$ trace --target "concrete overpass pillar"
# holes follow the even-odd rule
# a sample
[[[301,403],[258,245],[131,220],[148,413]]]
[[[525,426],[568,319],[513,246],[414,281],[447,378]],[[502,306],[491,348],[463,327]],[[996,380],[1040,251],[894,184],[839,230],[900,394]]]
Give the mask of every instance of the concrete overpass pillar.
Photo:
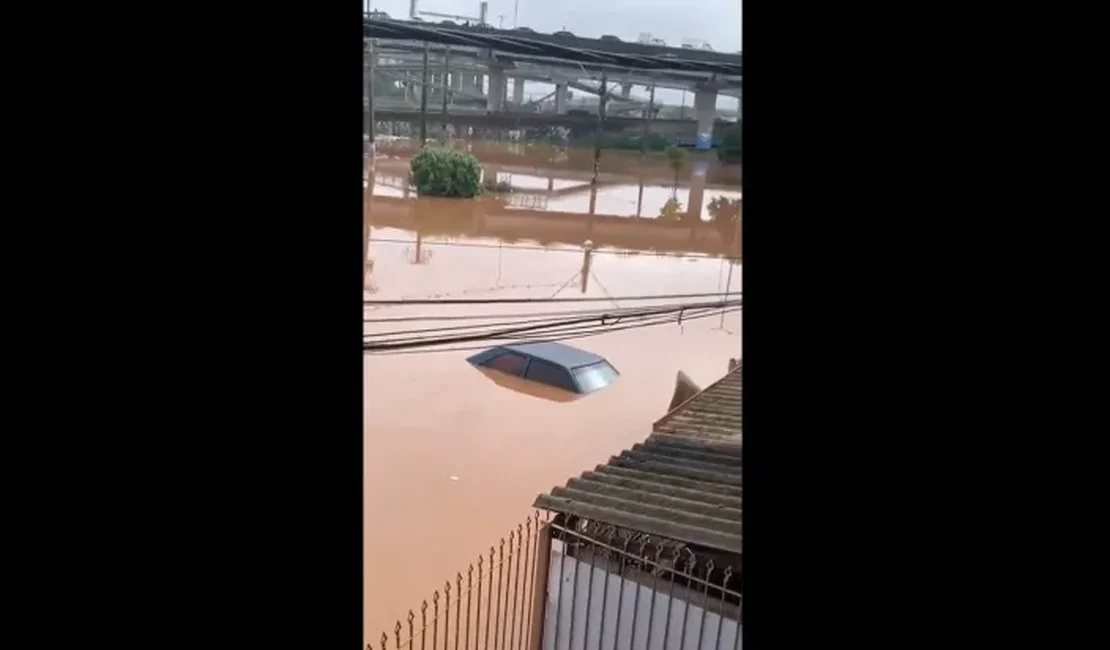
[[[454,90],[461,91],[463,87],[463,83],[464,79],[462,74],[458,72],[451,72],[451,86]]]
[[[701,221],[704,202],[705,188],[707,178],[708,164],[700,161],[693,164],[693,171],[691,178],[691,183],[688,195],[686,217],[689,222],[693,224],[697,224]]]
[[[555,110],[557,114],[566,114],[566,105],[567,85],[565,84],[557,84],[555,94]]]
[[[632,87],[631,83],[626,82],[621,84],[621,96],[624,98],[629,98]]]
[[[712,147],[713,126],[716,113],[717,90],[699,90],[695,93],[694,102],[694,109],[697,122],[697,139],[696,149],[708,149]]]
[[[493,112],[501,112],[504,108],[504,102],[507,89],[506,76],[504,70],[491,70],[489,76],[489,92],[487,96],[487,110]]]
[[[460,77],[463,90],[478,94],[482,94],[482,88],[477,79],[476,75],[469,73],[462,73]]]
[[[513,79],[513,101],[516,106],[521,106],[524,102],[524,80],[518,77]]]

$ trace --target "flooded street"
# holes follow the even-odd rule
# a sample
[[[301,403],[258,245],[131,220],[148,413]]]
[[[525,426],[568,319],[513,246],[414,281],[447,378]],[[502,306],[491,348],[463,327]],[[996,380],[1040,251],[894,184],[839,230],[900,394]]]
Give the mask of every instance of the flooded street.
[[[492,382],[464,359],[498,342],[461,343],[455,351],[402,350],[365,354],[364,558],[366,638],[375,641],[413,608],[419,621],[419,604],[456,575],[529,516],[533,498],[645,438],[668,407],[680,369],[703,387],[725,374],[729,359],[741,357],[739,312],[612,332],[566,342],[607,358],[622,373],[616,384],[572,402],[554,402],[512,391]],[[677,197],[692,216],[658,217],[673,191],[671,186],[616,183],[591,189],[574,180],[512,175],[515,192],[507,200],[472,211],[435,199],[417,199],[392,170],[377,174],[374,195],[368,204],[371,227],[367,299],[600,298],[599,302],[524,304],[367,306],[366,334],[510,321],[523,315],[707,301],[711,297],[628,303],[621,296],[740,292],[742,266],[719,255],[739,256],[739,207],[732,227],[707,207],[715,199],[739,203],[740,188],[678,187]],[[381,322],[382,319],[483,316],[475,320]],[[583,243],[589,238],[596,248],[583,281]]]

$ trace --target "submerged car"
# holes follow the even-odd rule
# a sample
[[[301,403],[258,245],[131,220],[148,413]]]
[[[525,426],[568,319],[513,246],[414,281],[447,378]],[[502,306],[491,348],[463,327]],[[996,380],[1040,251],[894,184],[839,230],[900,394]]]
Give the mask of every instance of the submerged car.
[[[510,344],[495,347],[472,356],[466,360],[483,371],[497,383],[520,392],[559,401],[567,401],[599,390],[614,382],[620,373],[603,357],[571,346],[555,342],[545,341]],[[558,390],[534,390],[537,384]]]

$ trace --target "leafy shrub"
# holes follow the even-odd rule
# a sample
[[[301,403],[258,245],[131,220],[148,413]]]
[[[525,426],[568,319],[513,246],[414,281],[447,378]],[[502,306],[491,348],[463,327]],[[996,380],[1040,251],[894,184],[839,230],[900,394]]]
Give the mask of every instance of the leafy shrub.
[[[676,198],[672,197],[666,201],[660,210],[659,215],[660,219],[676,221],[681,220],[684,214],[682,203]]]
[[[720,195],[709,202],[708,211],[713,221],[720,223],[731,223],[739,220],[740,212],[740,199],[730,199]]]
[[[425,147],[413,157],[410,166],[412,181],[420,195],[427,196],[458,197],[470,198],[481,194],[481,168],[478,160],[471,154],[438,147]]]

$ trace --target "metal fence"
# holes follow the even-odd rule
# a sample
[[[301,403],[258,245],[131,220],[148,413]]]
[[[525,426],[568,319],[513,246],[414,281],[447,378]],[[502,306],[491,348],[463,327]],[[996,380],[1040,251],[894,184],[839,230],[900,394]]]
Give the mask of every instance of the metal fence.
[[[378,643],[366,643],[366,650],[414,650],[526,650],[531,647],[537,625],[542,627],[542,618],[535,615],[543,593],[542,588],[537,599],[537,558],[547,554],[548,544],[540,542],[547,535],[546,521],[536,512],[484,555],[482,555],[463,572],[446,581],[442,589],[433,591],[430,604],[425,599],[416,611],[410,609],[404,622],[398,620],[391,633],[383,631]]]
[[[581,520],[567,525],[558,518],[551,525],[552,547],[543,642],[543,650],[723,650],[740,648],[741,616],[739,556],[701,551],[701,558],[685,544]]]

